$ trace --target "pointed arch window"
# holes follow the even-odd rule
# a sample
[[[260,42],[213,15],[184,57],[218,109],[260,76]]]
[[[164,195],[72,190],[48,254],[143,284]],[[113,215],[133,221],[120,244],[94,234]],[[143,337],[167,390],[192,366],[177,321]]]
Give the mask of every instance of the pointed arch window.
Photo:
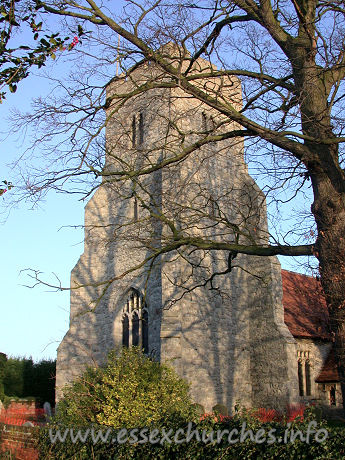
[[[202,130],[206,132],[208,129],[208,121],[207,116],[205,112],[202,112]]]
[[[122,343],[123,347],[129,347],[129,319],[128,315],[123,315],[122,322]]]
[[[148,310],[146,305],[140,292],[133,288],[130,288],[123,310],[122,321],[122,343],[124,347],[137,346],[143,349],[144,353],[148,354],[148,345],[149,319]]]
[[[137,312],[133,312],[132,317],[132,346],[139,346],[139,317]]]

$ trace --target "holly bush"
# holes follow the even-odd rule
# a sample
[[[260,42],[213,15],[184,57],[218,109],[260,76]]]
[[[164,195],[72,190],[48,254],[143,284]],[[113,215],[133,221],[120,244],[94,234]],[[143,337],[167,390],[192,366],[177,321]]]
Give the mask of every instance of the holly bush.
[[[177,375],[173,369],[148,357],[136,347],[124,348],[118,353],[114,351],[109,354],[106,366],[95,368],[89,368],[71,385],[65,387],[63,400],[59,404],[55,421],[74,425],[83,426],[94,424],[110,427],[114,429],[150,426],[160,426],[168,421],[181,420],[189,420],[195,417],[195,408],[189,396],[187,383]]]

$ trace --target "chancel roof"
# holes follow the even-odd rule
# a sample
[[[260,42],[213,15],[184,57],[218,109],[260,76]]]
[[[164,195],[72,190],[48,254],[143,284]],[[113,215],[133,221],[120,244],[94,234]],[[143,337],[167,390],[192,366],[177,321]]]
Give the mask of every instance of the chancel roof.
[[[297,338],[304,338],[328,340],[333,340],[329,328],[329,315],[328,310],[320,282],[316,278],[284,270],[282,270],[283,295],[284,317],[285,322],[293,336]]]

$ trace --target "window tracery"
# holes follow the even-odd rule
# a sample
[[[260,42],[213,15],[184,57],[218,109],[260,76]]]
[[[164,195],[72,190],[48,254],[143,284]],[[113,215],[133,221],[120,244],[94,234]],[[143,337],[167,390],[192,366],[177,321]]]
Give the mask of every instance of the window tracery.
[[[148,355],[148,310],[142,296],[137,289],[131,288],[128,293],[127,299],[123,308],[122,317],[122,344],[124,347],[137,346],[143,349],[144,353]]]

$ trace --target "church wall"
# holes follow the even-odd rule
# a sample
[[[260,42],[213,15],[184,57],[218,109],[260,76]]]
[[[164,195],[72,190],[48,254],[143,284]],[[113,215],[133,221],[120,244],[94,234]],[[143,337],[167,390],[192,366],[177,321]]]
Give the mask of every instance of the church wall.
[[[266,241],[267,237],[266,211],[263,194],[248,174],[243,158],[243,139],[231,139],[208,145],[195,152],[178,168],[167,168],[146,177],[142,180],[143,189],[136,190],[140,215],[134,224],[133,183],[125,185],[124,181],[107,183],[107,177],[87,205],[85,211],[85,250],[71,275],[71,288],[84,284],[82,288],[71,291],[71,309],[70,328],[58,350],[57,375],[57,389],[78,375],[86,363],[97,365],[103,362],[108,350],[122,345],[122,311],[128,289],[133,286],[143,294],[149,310],[150,325],[149,349],[157,358],[170,363],[191,383],[191,396],[208,411],[216,404],[223,404],[231,409],[238,402],[244,406],[280,406],[296,400],[297,384],[296,369],[287,364],[296,355],[296,345],[283,320],[280,267],[276,259],[238,255],[233,261],[233,269],[227,275],[216,277],[212,284],[189,291],[193,283],[203,284],[215,272],[223,272],[227,267],[229,254],[218,251],[187,255],[194,266],[171,254],[162,255],[155,262],[146,286],[148,265],[122,278],[124,272],[152,253],[148,240],[156,244],[170,237],[170,229],[163,221],[153,222],[140,203],[141,198],[159,213],[160,209],[190,236],[207,235],[210,239],[234,241],[234,225],[243,228],[238,242]],[[168,153],[179,151],[200,137],[205,113],[210,124],[212,113],[191,97],[181,97],[179,90],[155,89],[142,96],[133,97],[129,105],[117,109],[115,99],[108,110],[106,171],[116,169],[118,161],[125,160],[129,171],[148,163],[166,159]],[[214,83],[213,78],[209,91],[218,97],[230,90],[235,104],[241,104],[238,80]],[[132,125],[140,120],[140,112],[144,118],[142,145],[133,145]],[[131,76],[139,83],[147,81],[148,75],[156,78],[157,68],[146,66]],[[134,86],[129,80],[114,83],[107,94],[110,98],[117,91],[124,93]],[[225,213],[230,224],[209,225],[217,212]],[[108,288],[99,281],[115,280]],[[185,133],[182,145],[178,129]],[[184,208],[188,202],[191,209]]]
[[[334,411],[338,409],[342,408],[342,394],[339,382],[331,382],[319,383],[315,382],[321,371],[333,346],[334,345],[330,342],[314,339],[297,338],[297,352],[295,360],[295,366],[297,367],[299,360],[302,364],[303,396],[300,396],[300,401],[307,404],[314,403],[324,409],[324,414],[332,417]],[[305,363],[310,362],[310,372],[311,394],[307,395],[306,384],[306,374]],[[334,395],[332,396],[331,391],[334,387]],[[333,398],[335,399],[335,404],[331,403]]]
[[[319,386],[315,381],[319,375],[332,347],[332,343],[318,340],[300,338],[296,338],[297,346],[297,351],[294,364],[297,367],[299,360],[302,364],[303,372],[303,383],[304,395],[300,398],[307,401],[319,400],[320,396],[319,391]],[[308,360],[310,363],[311,387],[311,396],[306,395],[305,368],[305,364]]]
[[[326,409],[325,413],[330,415],[338,409],[342,410],[343,406],[342,397],[341,387],[339,382],[331,382],[323,384],[317,384],[317,403],[322,405],[321,406]],[[334,389],[334,394],[332,394],[332,389]]]

